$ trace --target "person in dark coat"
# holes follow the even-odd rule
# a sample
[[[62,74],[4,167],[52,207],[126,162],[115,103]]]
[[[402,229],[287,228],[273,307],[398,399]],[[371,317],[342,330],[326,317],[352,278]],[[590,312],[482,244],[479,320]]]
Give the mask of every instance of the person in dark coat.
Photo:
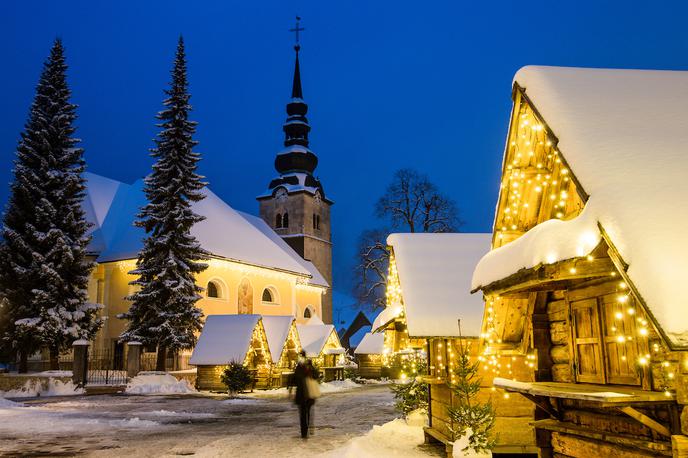
[[[318,379],[318,375],[311,361],[306,357],[306,353],[302,350],[293,374],[289,379],[290,392],[292,387],[296,387],[294,401],[299,410],[301,437],[307,440],[311,419],[311,413],[315,400],[309,396],[306,384],[308,378]]]

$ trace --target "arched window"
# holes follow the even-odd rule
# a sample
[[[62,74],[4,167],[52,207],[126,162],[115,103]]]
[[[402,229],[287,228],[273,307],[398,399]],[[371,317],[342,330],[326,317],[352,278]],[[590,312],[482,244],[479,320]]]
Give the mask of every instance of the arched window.
[[[316,229],[320,230],[320,215],[316,215]]]
[[[317,229],[317,215],[314,213],[312,217],[313,219],[313,229]]]
[[[311,318],[311,311],[309,307],[307,307],[304,311],[303,316],[306,320],[307,319]]]
[[[262,295],[262,299],[261,299],[263,303],[272,304],[279,304],[279,296],[277,290],[273,287],[268,287],[263,290]]]
[[[285,212],[282,218],[282,227],[284,228],[288,228],[289,226],[289,222],[288,213]]]
[[[278,213],[276,216],[275,225],[276,228],[281,228],[283,223],[282,216],[282,215]]]
[[[221,290],[220,286],[215,282],[214,281],[210,281],[207,285],[206,292],[207,290],[207,297],[212,298],[221,298],[220,294]]]

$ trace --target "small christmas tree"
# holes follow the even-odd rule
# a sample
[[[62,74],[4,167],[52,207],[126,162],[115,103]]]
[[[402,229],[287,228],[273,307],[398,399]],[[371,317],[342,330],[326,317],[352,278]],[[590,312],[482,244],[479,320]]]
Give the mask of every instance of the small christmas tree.
[[[85,195],[83,150],[77,146],[80,140],[75,137],[76,106],[70,102],[71,93],[67,84],[64,49],[59,39],[54,43],[39,80],[27,123],[18,146],[14,166],[14,178],[2,228],[3,243],[0,249],[0,287],[3,300],[2,341],[20,353],[20,371],[26,371],[26,355],[44,347],[50,350],[51,369],[57,369],[59,353],[68,348],[76,339],[91,339],[101,324],[96,315],[100,305],[87,303],[87,285],[93,263],[86,258],[86,248],[90,239],[82,205]]]
[[[400,383],[394,383],[391,387],[395,400],[395,408],[405,416],[416,410],[427,411],[428,401],[428,384],[422,380],[419,374],[426,374],[427,364],[423,358],[417,358],[413,365],[410,376]]]
[[[191,138],[197,124],[187,118],[190,110],[184,43],[180,36],[173,69],[171,87],[165,92],[168,97],[164,102],[165,108],[158,115],[162,129],[156,140],[157,147],[150,151],[156,160],[151,174],[146,177],[144,189],[148,202],[140,211],[136,224],[145,229],[147,236],[137,261],[137,268],[129,273],[139,276],[131,284],[141,288],[128,298],[133,301],[129,311],[119,316],[130,321],[121,338],[126,341],[136,340],[148,345],[157,345],[156,371],[164,371],[167,350],[175,351],[192,348],[202,327],[202,312],[195,304],[200,298],[201,287],[196,285],[194,276],[207,268],[207,264],[199,262],[208,258],[208,254],[191,233],[192,226],[205,218],[193,212],[191,205],[205,197],[201,189],[206,185],[196,171],[200,155],[191,149],[198,143]]]
[[[495,441],[491,434],[495,423],[495,413],[491,402],[481,403],[477,400],[482,378],[478,376],[479,362],[471,363],[467,350],[459,338],[458,360],[454,372],[457,380],[449,385],[454,393],[454,400],[451,407],[447,408],[450,419],[454,425],[452,431],[457,439],[468,434],[468,445],[463,451],[470,449],[477,453],[484,453],[494,447]]]
[[[246,390],[253,382],[253,374],[247,367],[240,363],[232,360],[221,375],[221,382],[227,386],[230,395]]]

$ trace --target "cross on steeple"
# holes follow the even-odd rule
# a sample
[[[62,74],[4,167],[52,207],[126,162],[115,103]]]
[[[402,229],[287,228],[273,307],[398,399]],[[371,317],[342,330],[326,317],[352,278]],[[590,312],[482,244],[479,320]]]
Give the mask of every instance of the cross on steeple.
[[[295,28],[289,29],[290,32],[294,32],[295,34],[295,44],[294,49],[298,52],[300,48],[299,39],[299,32],[305,30],[305,28],[301,27],[300,26],[300,22],[301,18],[298,16],[296,16],[296,24]]]

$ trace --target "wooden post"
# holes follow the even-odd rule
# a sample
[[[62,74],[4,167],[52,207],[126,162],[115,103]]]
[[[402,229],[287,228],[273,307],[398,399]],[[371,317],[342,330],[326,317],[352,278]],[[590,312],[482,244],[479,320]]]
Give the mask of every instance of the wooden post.
[[[141,355],[142,343],[140,342],[133,341],[127,343],[128,348],[127,355],[127,377],[132,378],[136,376],[140,372],[141,364]]]
[[[88,350],[90,342],[81,338],[73,343],[73,356],[72,379],[74,384],[78,386],[85,386],[87,382],[88,368]]]

